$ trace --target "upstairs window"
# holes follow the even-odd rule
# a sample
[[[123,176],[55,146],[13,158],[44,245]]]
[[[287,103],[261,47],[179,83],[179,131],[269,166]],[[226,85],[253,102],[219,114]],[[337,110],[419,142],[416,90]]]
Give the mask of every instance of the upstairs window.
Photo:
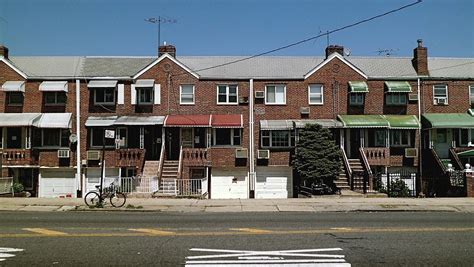
[[[407,94],[405,93],[387,93],[386,96],[386,105],[396,106],[397,105],[406,105],[407,103]]]
[[[238,102],[238,90],[237,85],[218,85],[217,88],[218,93],[217,98],[217,103],[220,104],[237,104]]]
[[[470,94],[470,102],[471,108],[474,108],[474,84],[472,86],[471,84],[469,90]]]
[[[104,138],[105,132],[103,128],[91,128],[90,131],[90,146],[93,147],[102,147]],[[105,138],[105,147],[110,148],[115,147],[115,139],[111,138]]]
[[[7,105],[12,106],[21,106],[23,105],[24,97],[24,93],[22,92],[7,92]]]
[[[440,84],[442,85],[434,85],[433,87],[434,105],[447,105],[448,103],[448,86],[444,84]]]
[[[94,91],[94,103],[97,105],[114,105],[115,103],[115,88],[95,88]]]
[[[45,101],[45,105],[65,105],[67,97],[65,92],[44,92]]]
[[[286,104],[286,86],[284,85],[267,85],[265,89],[265,104],[269,104],[282,105]]]
[[[261,147],[264,148],[283,148],[294,147],[295,145],[295,135],[294,130],[264,130],[262,131],[261,132]]]
[[[180,104],[187,105],[196,103],[195,102],[195,89],[194,85],[181,85],[180,88]]]
[[[214,136],[213,145],[216,146],[240,146],[241,144],[241,129],[233,128],[215,128],[214,131]]]
[[[141,87],[136,89],[137,90],[138,98],[138,104],[146,105],[150,105],[153,104],[153,88],[149,87]]]
[[[308,92],[309,104],[320,105],[324,104],[323,103],[323,85],[319,84],[311,84],[313,85],[309,85],[309,90]]]
[[[362,106],[364,105],[365,93],[350,93],[349,96],[350,97],[349,100],[351,106]]]

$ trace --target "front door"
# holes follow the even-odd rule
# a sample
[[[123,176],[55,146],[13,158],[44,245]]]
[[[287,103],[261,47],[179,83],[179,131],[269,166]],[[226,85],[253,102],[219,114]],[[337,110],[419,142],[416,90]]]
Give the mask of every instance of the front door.
[[[160,156],[162,142],[161,141],[162,136],[161,135],[161,127],[155,126],[147,126],[149,127],[145,127],[145,132],[144,141],[146,152],[145,156],[147,161],[148,160],[158,160]]]
[[[184,148],[193,148],[194,140],[193,128],[181,128],[181,146]]]
[[[349,129],[349,139],[346,143],[348,147],[348,158],[359,158],[359,149],[361,146],[361,134],[360,136],[361,130],[359,129]]]
[[[432,135],[433,145],[436,152],[441,159],[445,159],[449,158],[449,149],[451,148],[452,138],[452,129],[434,129],[432,133]]]
[[[178,160],[180,151],[180,128],[172,127],[168,128],[166,128],[166,142],[167,158],[170,160]]]

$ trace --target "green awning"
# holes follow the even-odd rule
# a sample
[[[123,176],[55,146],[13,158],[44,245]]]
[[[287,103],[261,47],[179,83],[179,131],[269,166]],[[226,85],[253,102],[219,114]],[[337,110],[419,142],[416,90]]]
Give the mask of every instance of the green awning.
[[[338,115],[338,119],[343,123],[343,127],[346,128],[388,128],[389,124],[387,120],[381,115]]]
[[[458,153],[458,156],[461,157],[474,157],[474,148],[473,150],[469,150]]]
[[[474,116],[474,109],[468,109],[468,114],[472,116]]]
[[[418,129],[420,128],[420,124],[416,116],[414,115],[384,115],[385,119],[387,120],[389,124],[389,128],[394,129]]]
[[[408,93],[412,92],[412,90],[410,84],[406,81],[385,81],[385,84],[388,90],[388,92],[395,92]]]
[[[422,116],[422,120],[423,128],[474,128],[474,117],[467,113],[427,113]]]
[[[350,91],[352,93],[367,93],[369,92],[367,83],[363,81],[349,81]]]

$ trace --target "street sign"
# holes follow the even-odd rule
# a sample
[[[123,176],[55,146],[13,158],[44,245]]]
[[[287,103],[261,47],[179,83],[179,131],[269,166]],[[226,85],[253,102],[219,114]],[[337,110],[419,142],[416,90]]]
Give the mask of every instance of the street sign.
[[[107,138],[114,139],[115,137],[115,131],[113,130],[105,130],[105,138]]]

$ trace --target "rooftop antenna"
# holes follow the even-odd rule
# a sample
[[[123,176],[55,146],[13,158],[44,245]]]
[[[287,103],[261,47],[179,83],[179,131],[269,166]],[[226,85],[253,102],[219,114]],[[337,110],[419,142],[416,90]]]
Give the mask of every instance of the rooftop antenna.
[[[398,48],[396,49],[380,49],[379,47],[379,49],[375,51],[377,52],[379,56],[384,55],[387,57],[389,57],[393,55],[396,55],[399,50]]]
[[[146,19],[145,20],[145,21],[150,23],[157,24],[158,28],[158,46],[160,46],[161,42],[161,37],[160,39],[161,31],[161,24],[164,23],[177,23],[177,20],[160,16],[158,16],[158,18],[153,17]]]

